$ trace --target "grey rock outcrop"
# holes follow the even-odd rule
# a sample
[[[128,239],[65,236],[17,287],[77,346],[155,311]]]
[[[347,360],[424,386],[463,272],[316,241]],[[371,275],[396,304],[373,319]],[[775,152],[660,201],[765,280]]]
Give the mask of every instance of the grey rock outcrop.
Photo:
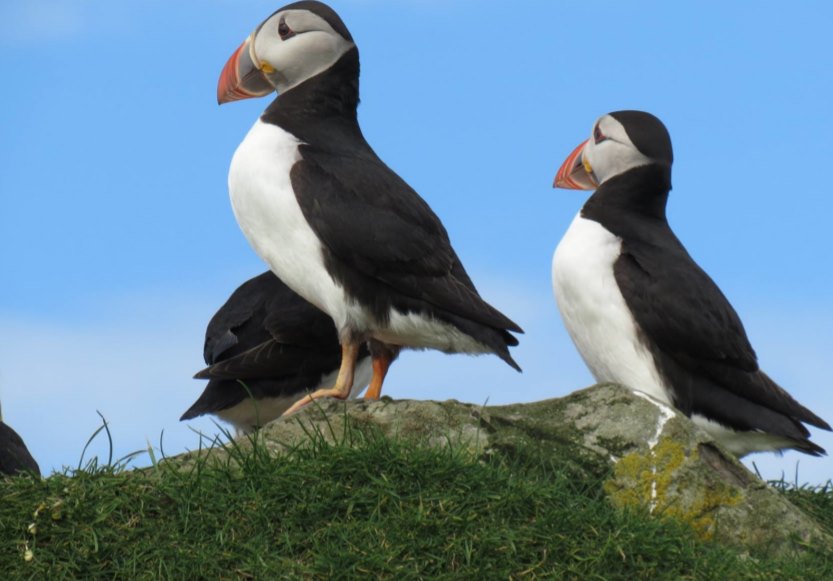
[[[258,432],[268,449],[276,453],[294,446],[303,445],[313,432],[330,441],[347,441],[349,432],[371,430],[402,441],[435,446],[452,445],[475,456],[502,455],[515,461],[546,461],[571,472],[577,477],[601,483],[611,502],[620,507],[628,507],[688,522],[700,536],[752,549],[761,547],[772,553],[783,553],[821,544],[833,548],[833,539],[818,523],[756,477],[687,418],[665,406],[617,385],[605,384],[581,390],[561,398],[532,403],[484,407],[452,401],[357,401],[345,403],[328,401],[309,406],[291,418],[275,421]]]

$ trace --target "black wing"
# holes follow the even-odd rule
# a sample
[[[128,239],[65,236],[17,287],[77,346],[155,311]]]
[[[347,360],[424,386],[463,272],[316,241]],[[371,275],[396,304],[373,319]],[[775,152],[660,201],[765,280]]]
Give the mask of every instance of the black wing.
[[[751,373],[758,369],[757,357],[749,342],[739,317],[723,294],[708,276],[688,255],[683,248],[662,248],[636,243],[623,243],[622,252],[614,267],[617,282],[627,303],[643,331],[670,353],[687,356],[703,363],[716,362],[729,365]]]
[[[683,403],[680,407],[685,411],[706,410],[709,415],[741,429],[763,429],[795,438],[805,437],[808,432],[796,420],[827,429],[829,425],[795,400],[759,369],[756,356],[737,313],[715,283],[691,258],[673,234],[668,229],[665,243],[623,242],[622,253],[614,267],[617,283],[640,328],[661,351],[660,367],[674,379],[674,369],[678,368],[691,377],[687,386],[688,393],[677,394]],[[681,387],[687,383],[682,380],[675,383]],[[668,358],[664,366],[661,358]]]
[[[182,420],[224,410],[251,396],[256,399],[299,394],[318,385],[324,376],[339,368],[341,354],[336,330],[331,318],[296,294],[271,272],[267,271],[241,285],[211,319],[206,332],[205,349],[206,368],[196,374],[194,378],[210,380],[201,396],[182,416]],[[360,353],[360,359],[368,356],[366,345]]]
[[[267,271],[241,285],[211,319],[206,330],[204,355],[206,363],[210,365],[243,353],[261,344],[274,340],[284,344],[311,347],[316,347],[338,341],[334,326],[329,317],[295,293],[271,272]]]
[[[332,319],[288,288],[276,275],[266,272],[241,285],[214,316],[208,325],[205,344],[205,360],[210,366],[196,375],[200,379],[239,379],[268,378],[296,374],[305,366],[327,366],[333,359],[337,367],[340,355],[338,338]]]
[[[371,152],[353,156],[325,151],[310,145],[304,145],[300,148],[303,159],[292,168],[291,177],[295,192],[307,192],[298,195],[299,204],[307,221],[330,252],[346,265],[412,299],[424,301],[447,312],[495,328],[522,332],[519,327],[480,297],[451,246],[447,233],[441,222],[421,197]]]
[[[13,475],[19,472],[28,471],[40,476],[39,466],[30,453],[21,437],[10,427],[6,424],[0,421],[0,474],[9,475]]]
[[[266,272],[247,281],[237,288],[211,319],[206,330],[204,349],[204,358],[207,365],[213,364],[230,354],[242,352],[270,338],[268,332],[260,325],[252,325],[251,321],[257,311],[262,311],[269,296],[275,292],[281,292],[284,286],[272,272]],[[242,334],[247,338],[248,345],[238,346],[240,329],[248,325]]]

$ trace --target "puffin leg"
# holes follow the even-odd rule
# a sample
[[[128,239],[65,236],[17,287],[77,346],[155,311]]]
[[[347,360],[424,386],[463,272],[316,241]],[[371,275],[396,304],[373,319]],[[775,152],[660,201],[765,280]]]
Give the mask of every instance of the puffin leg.
[[[382,387],[390,362],[382,358],[374,358],[372,361],[372,376],[368,387],[363,397],[366,400],[378,400],[380,397]]]
[[[369,400],[379,400],[383,384],[391,363],[397,358],[401,348],[397,346],[383,343],[375,339],[369,340],[369,348],[372,360],[372,375],[370,383],[364,395],[364,399]]]
[[[305,396],[296,402],[282,414],[282,417],[288,416],[317,399],[325,397],[332,397],[344,400],[350,395],[353,383],[356,364],[361,343],[347,342],[341,345],[342,351],[342,356],[340,369],[334,386],[331,388],[320,389]]]

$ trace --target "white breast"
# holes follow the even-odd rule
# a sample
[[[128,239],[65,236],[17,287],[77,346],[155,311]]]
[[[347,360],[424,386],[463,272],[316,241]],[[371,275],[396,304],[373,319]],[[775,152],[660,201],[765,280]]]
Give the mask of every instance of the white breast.
[[[229,192],[235,216],[248,241],[275,274],[297,293],[332,316],[338,328],[342,328],[347,318],[346,307],[347,300],[341,287],[336,285],[324,267],[321,243],[305,219],[297,201],[289,176],[291,168],[301,158],[298,149],[300,140],[277,126],[258,120],[235,152],[229,172]]]
[[[598,382],[615,382],[645,393],[665,403],[671,403],[651,354],[638,338],[636,323],[624,300],[614,277],[613,266],[621,251],[621,239],[611,233],[597,222],[585,219],[578,214],[555,250],[552,273],[555,298],[566,328],[589,369]]]

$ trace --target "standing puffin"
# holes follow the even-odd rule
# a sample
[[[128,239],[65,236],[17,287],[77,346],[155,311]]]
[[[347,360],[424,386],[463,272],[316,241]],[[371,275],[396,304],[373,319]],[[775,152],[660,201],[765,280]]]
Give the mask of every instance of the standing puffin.
[[[795,400],[761,370],[737,313],[709,276],[695,263],[668,225],[665,210],[671,183],[673,155],[670,137],[664,125],[653,115],[638,111],[619,111],[602,116],[594,125],[591,137],[573,151],[558,171],[554,187],[595,191],[572,222],[556,250],[553,261],[553,286],[559,310],[572,339],[597,381],[617,382],[675,406],[709,432],[722,446],[739,457],[757,451],[778,451],[791,448],[817,457],[826,451],[809,440],[809,433],[802,422],[830,431],[830,425]]]
[[[444,226],[422,198],[375,154],[361,133],[357,118],[359,98],[359,54],[351,35],[339,16],[327,5],[312,0],[288,4],[261,23],[232,56],[223,69],[218,86],[218,103],[268,95],[277,89],[278,95],[256,122],[234,154],[229,173],[230,197],[237,221],[254,250],[289,287],[329,315],[335,323],[341,346],[341,368],[333,388],[316,391],[290,407],[287,414],[319,397],[346,398],[351,391],[356,360],[362,344],[371,339],[384,348],[374,351],[372,361],[374,380],[380,387],[393,355],[402,347],[436,349],[450,353],[494,353],[519,371],[507,348],[518,343],[509,331],[522,332],[517,325],[481,299],[450,243]]]
[[[204,391],[180,419],[187,420],[206,414],[213,414],[233,425],[238,432],[248,432],[275,419],[310,391],[332,384],[340,366],[340,350],[337,334],[330,318],[291,290],[271,272],[267,271],[241,285],[211,319],[207,327],[204,346],[204,358],[208,367],[196,374],[194,378],[210,380]],[[370,380],[370,357],[366,346],[361,346],[358,357],[354,385],[350,395],[357,396]]]

